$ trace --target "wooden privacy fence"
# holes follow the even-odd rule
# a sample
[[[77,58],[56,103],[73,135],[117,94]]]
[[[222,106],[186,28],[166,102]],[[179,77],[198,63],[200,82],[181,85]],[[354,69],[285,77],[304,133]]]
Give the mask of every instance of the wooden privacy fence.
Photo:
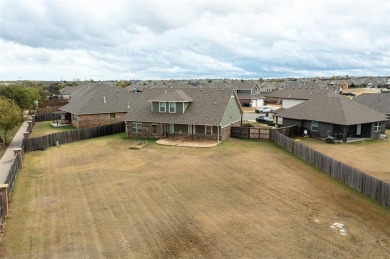
[[[118,133],[125,131],[125,122],[120,123],[82,129],[78,129],[56,133],[50,134],[45,136],[33,138],[25,138],[23,141],[23,152],[29,152],[60,144],[63,144],[86,139],[98,137]]]
[[[375,200],[388,207],[390,207],[390,183],[384,182],[357,169],[323,154],[309,147],[297,142],[277,131],[273,131],[273,140],[280,146],[296,155],[317,168],[323,171],[342,182]]]
[[[276,128],[274,129],[270,128],[266,128],[244,127],[231,127],[231,137],[236,137],[253,139],[272,140],[273,138],[272,131],[274,130],[288,136],[292,137],[297,136],[298,132],[298,127],[296,126],[289,126],[291,127]]]
[[[35,122],[50,121],[57,119],[59,119],[62,117],[58,114],[49,113],[45,113],[43,114],[39,114],[35,115]]]

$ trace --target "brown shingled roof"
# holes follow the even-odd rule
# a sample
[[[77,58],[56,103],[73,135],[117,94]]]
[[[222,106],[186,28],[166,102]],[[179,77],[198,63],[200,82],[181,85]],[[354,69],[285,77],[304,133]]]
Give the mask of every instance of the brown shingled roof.
[[[382,121],[386,121],[387,119],[385,115],[352,100],[342,95],[328,94],[314,97],[311,99],[288,109],[276,113],[277,116],[284,118],[303,120],[311,120],[336,124],[343,125],[352,125]]]
[[[172,88],[173,89],[166,89],[160,96],[154,97],[149,101],[164,102],[191,102],[193,101],[192,98],[187,95],[184,91],[180,89],[176,89],[176,90]]]
[[[139,95],[138,96],[128,112],[124,117],[125,121],[153,122],[158,123],[188,124],[199,125],[219,125],[221,122],[228,103],[232,97],[236,98],[234,94],[233,90],[224,90],[215,88],[205,89],[194,88],[182,89],[175,89],[172,91],[182,91],[193,100],[189,105],[184,113],[166,113],[152,112],[151,109],[150,100],[158,100],[160,96],[164,94],[167,89],[163,89],[153,88],[141,93],[134,93]],[[171,96],[175,99],[175,94]],[[166,99],[163,101],[172,101],[170,100]]]

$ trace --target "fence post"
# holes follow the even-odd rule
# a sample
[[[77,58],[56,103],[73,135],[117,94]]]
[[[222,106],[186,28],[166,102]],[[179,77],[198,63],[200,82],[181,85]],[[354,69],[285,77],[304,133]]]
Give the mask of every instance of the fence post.
[[[8,188],[8,184],[0,184],[0,191],[2,194],[2,200],[0,202],[2,203],[3,211],[3,215],[0,215],[0,218],[5,218],[7,216],[8,212],[8,196],[7,192]]]
[[[22,149],[20,148],[14,148],[14,153],[16,157],[17,155],[17,157],[19,164],[19,168],[22,168]]]
[[[28,129],[29,133],[32,133],[33,122],[31,121],[27,121],[28,125]]]
[[[32,116],[32,126],[34,126],[36,122],[36,115],[32,115],[31,118]]]

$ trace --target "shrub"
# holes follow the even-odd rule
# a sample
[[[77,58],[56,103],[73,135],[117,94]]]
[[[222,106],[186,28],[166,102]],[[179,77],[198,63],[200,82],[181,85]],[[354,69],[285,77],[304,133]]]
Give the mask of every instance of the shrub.
[[[255,125],[251,122],[245,122],[244,124],[243,122],[243,127],[255,127]]]

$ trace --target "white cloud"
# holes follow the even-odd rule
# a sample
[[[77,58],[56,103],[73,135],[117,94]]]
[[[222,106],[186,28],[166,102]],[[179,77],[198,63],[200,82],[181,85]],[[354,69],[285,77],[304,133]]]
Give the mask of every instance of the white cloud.
[[[241,77],[306,76],[345,74],[390,75],[390,19],[388,15],[390,8],[387,0],[295,1],[209,1],[117,1],[78,1],[74,0],[58,1],[43,0],[31,1],[1,0],[0,5],[0,79],[64,79],[80,78],[109,79],[138,78]]]

